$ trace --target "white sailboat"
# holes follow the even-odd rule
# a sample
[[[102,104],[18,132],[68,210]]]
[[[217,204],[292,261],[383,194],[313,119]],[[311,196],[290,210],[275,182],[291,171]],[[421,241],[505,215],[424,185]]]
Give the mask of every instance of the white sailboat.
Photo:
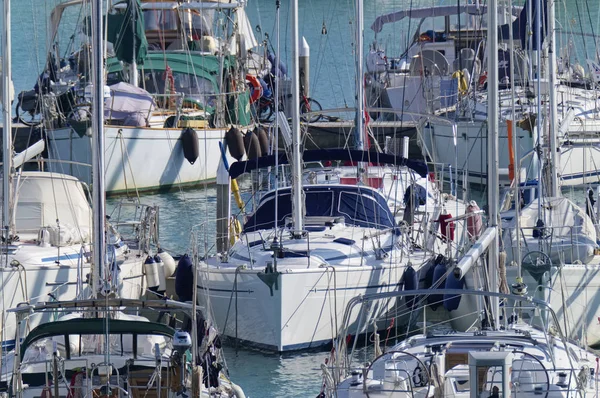
[[[225,335],[253,346],[278,352],[302,349],[330,343],[341,320],[340,310],[353,295],[395,291],[406,268],[416,272],[436,257],[429,250],[420,248],[411,241],[409,233],[397,224],[386,198],[377,190],[367,185],[343,183],[340,176],[337,183],[318,183],[316,174],[311,184],[303,184],[304,175],[302,165],[312,154],[300,152],[300,122],[298,110],[294,108],[292,121],[291,160],[291,187],[277,187],[259,199],[256,208],[246,221],[240,237],[228,251],[207,257],[200,272],[199,288],[204,290],[214,310],[216,323]],[[379,161],[386,155],[344,150],[347,156],[355,154],[350,160],[358,162]],[[235,170],[248,171],[258,165],[267,167],[266,158],[231,165],[230,175],[236,178]],[[293,104],[298,98],[298,65],[294,54],[293,59]],[[371,308],[372,314],[384,314],[395,305],[391,301],[381,306]],[[297,27],[297,1],[292,5],[292,25]],[[291,41],[297,55],[298,36],[296,28]],[[271,159],[275,168],[284,163],[277,155]],[[407,160],[388,156],[399,162]],[[362,111],[357,122],[361,126]]]
[[[146,191],[157,191],[196,185],[214,181],[220,156],[219,145],[229,128],[250,129],[254,127],[249,104],[257,99],[249,93],[246,82],[247,50],[257,45],[244,10],[245,2],[199,1],[174,1],[125,0],[112,2],[108,12],[107,40],[111,44],[106,54],[107,90],[112,96],[105,99],[105,156],[106,190],[109,195]],[[81,8],[82,15],[88,14],[88,1],[74,0],[57,5],[50,18],[48,63],[34,90],[20,94],[17,105],[18,116],[21,121],[43,127],[49,139],[48,153],[51,170],[72,175],[87,183],[92,182],[90,136],[92,110],[90,106],[90,41],[83,17],[79,22],[79,29],[68,48],[59,50],[62,17],[74,9]]]
[[[539,197],[521,210],[521,217],[508,222],[503,233],[503,241],[509,263],[520,265],[525,271],[521,276],[519,267],[507,267],[507,277],[526,284],[529,289],[551,305],[563,327],[564,332],[568,338],[592,345],[600,343],[600,334],[596,330],[597,320],[600,313],[594,304],[597,299],[597,289],[600,258],[597,254],[597,229],[589,215],[570,200],[561,196],[558,165],[560,153],[556,150],[560,142],[557,109],[554,105],[559,99],[555,88],[559,85],[556,81],[554,3],[549,4],[549,19],[548,36],[550,57],[548,61],[549,83],[549,112],[545,121],[538,120],[537,131],[541,131],[544,124],[549,126],[549,140],[543,153],[543,171],[538,178],[538,187]]]
[[[595,397],[598,393],[598,376],[595,371],[597,356],[571,343],[560,330],[558,321],[545,301],[516,296],[467,290],[440,290],[439,294],[470,296],[481,301],[495,299],[504,301],[504,318],[499,327],[484,328],[476,321],[468,332],[456,332],[444,321],[437,322],[423,319],[421,332],[387,348],[378,346],[379,338],[375,337],[374,358],[345,344],[344,334],[340,334],[340,343],[336,350],[336,365],[330,367],[323,365],[325,387],[322,396],[339,398],[378,397],[397,398],[420,397],[468,398],[475,397],[533,398],[538,396],[557,397]],[[533,327],[522,320],[511,316],[518,313],[519,306],[526,302],[549,315],[549,322],[559,326],[550,334]],[[392,295],[375,295],[360,297],[353,301],[355,311],[359,310],[360,305],[372,305],[378,301],[392,298],[405,299],[407,295],[417,294],[423,296],[429,294],[426,289],[413,292],[403,292]],[[339,333],[353,333],[353,328],[345,328]]]
[[[200,331],[199,340],[190,338],[199,332],[195,323],[189,334],[172,326],[137,315],[141,310],[167,314],[173,319],[194,316],[194,311],[201,312],[190,304],[169,300],[141,300],[104,298],[100,300],[83,300],[37,304],[9,310],[22,326],[33,316],[53,317],[55,321],[41,324],[30,331],[21,330],[17,337],[16,349],[4,358],[11,370],[7,377],[8,389],[15,398],[34,398],[44,394],[79,397],[97,395],[118,398],[148,396],[174,398],[184,395],[196,398],[245,398],[245,394],[217,365],[221,366],[222,354],[216,332],[209,319],[199,318],[197,325],[208,324],[207,328]]]
[[[202,316],[196,304],[196,293],[191,304],[162,299],[158,301],[108,297],[119,293],[109,288],[115,283],[111,262],[107,261],[104,211],[105,201],[103,166],[103,91],[104,83],[102,24],[102,0],[95,0],[92,6],[93,72],[93,113],[94,217],[94,247],[88,295],[91,299],[79,297],[74,300],[22,305],[7,312],[16,317],[15,350],[3,357],[3,381],[7,383],[12,396],[24,398],[45,395],[78,397],[91,396],[130,397],[160,396],[172,397],[191,396],[195,398],[245,398],[244,392],[221,371],[220,344],[216,331],[208,319]],[[152,322],[138,314],[141,310],[159,313],[157,322]],[[165,316],[171,320],[172,326],[159,322]],[[53,319],[40,324],[31,320]],[[178,321],[182,330],[175,330]],[[50,369],[52,381],[47,378]]]
[[[104,260],[108,255],[109,265],[104,275],[110,282],[103,289],[116,293],[125,298],[139,298],[147,288],[143,268],[145,256],[149,249],[148,243],[154,239],[149,229],[143,228],[122,238],[115,227],[106,220],[103,200],[95,203],[93,210],[88,202],[85,185],[72,176],[46,171],[33,172],[21,171],[22,164],[39,153],[40,142],[36,144],[23,153],[13,156],[9,82],[11,78],[10,55],[11,42],[10,28],[3,31],[3,78],[3,114],[4,118],[3,135],[3,204],[2,209],[3,225],[0,275],[2,296],[0,302],[3,311],[1,340],[4,348],[13,347],[16,328],[15,320],[6,313],[7,309],[23,304],[60,300],[65,301],[77,299],[90,294],[90,274],[99,271],[93,267],[92,255]],[[156,225],[157,210],[142,205],[136,218],[129,224],[132,232],[140,225]],[[3,12],[3,27],[10,26],[10,0],[5,0]],[[29,326],[34,327],[52,319],[41,315],[28,319]],[[109,243],[94,249],[90,247],[101,239],[110,239]],[[101,184],[94,184],[94,196],[104,195]],[[126,219],[114,220],[122,224],[121,232],[127,226]]]
[[[371,27],[378,35],[387,24],[402,24],[409,20],[413,35],[404,54],[397,58],[392,47],[386,53],[376,41],[367,57],[368,104],[374,107],[388,108],[389,112],[381,114],[416,123],[419,131],[424,154],[433,162],[452,166],[459,174],[466,174],[469,182],[484,184],[486,179],[488,118],[487,107],[490,69],[485,56],[485,38],[489,32],[484,21],[488,6],[477,4],[466,4],[458,6],[447,5],[403,10],[378,16]],[[525,21],[530,11],[526,6],[499,11],[502,37],[498,51],[502,61],[499,69],[500,149],[501,182],[509,185],[508,172],[510,161],[511,134],[518,137],[517,153],[524,155],[532,153],[537,144],[533,137],[532,125],[539,111],[535,106],[537,96],[547,105],[549,84],[546,78],[539,87],[528,70],[534,62],[525,50],[536,45],[526,47]],[[561,153],[561,162],[557,167],[563,185],[584,185],[597,180],[600,155],[598,150],[597,93],[593,79],[575,78],[571,68],[565,68],[555,81],[557,100],[558,149]],[[518,103],[511,132],[507,124],[514,118],[511,110],[512,103]],[[571,62],[566,57],[562,64]],[[546,112],[546,105],[541,108]]]
[[[495,397],[533,397],[541,395],[557,397],[582,396],[594,396],[598,394],[598,376],[594,371],[596,357],[568,341],[560,330],[561,324],[546,301],[526,297],[497,293],[501,279],[498,252],[498,207],[494,200],[497,196],[498,163],[497,134],[496,89],[490,91],[490,135],[488,175],[491,179],[488,193],[490,206],[490,224],[483,236],[459,264],[458,269],[470,262],[472,267],[464,276],[476,289],[439,289],[434,293],[427,289],[355,297],[347,307],[334,356],[334,366],[323,365],[324,387],[321,396],[342,397]],[[394,298],[404,302],[417,302],[415,309],[395,312],[394,316],[409,316],[417,319],[418,334],[409,337],[408,333],[391,336],[404,341],[381,348],[379,335],[373,336],[374,350],[356,351],[356,342],[350,349],[345,336],[355,335],[355,327],[350,321],[352,313],[360,313],[381,301],[387,301]],[[454,311],[447,315],[444,310],[418,309],[419,305],[428,301],[434,294],[440,298],[440,304],[458,300],[458,307],[468,307],[467,313],[461,312],[460,316]],[[524,304],[538,308],[546,322],[541,331],[522,321],[522,308]],[[487,273],[482,264],[474,264],[483,250],[489,250]],[[456,332],[452,324],[466,320],[472,323],[466,332]],[[382,318],[364,318],[365,323],[389,323],[390,317]],[[454,279],[457,274],[451,268],[445,277]],[[488,59],[492,66],[498,62],[493,53]],[[496,42],[496,33],[490,33],[489,38],[492,44]],[[495,26],[495,15],[488,17],[490,26]],[[547,332],[549,324],[556,328],[552,333]],[[493,10],[497,5],[493,0],[488,4]],[[385,344],[393,327],[389,326]],[[476,275],[483,271],[483,279]],[[374,359],[368,357],[374,351]]]

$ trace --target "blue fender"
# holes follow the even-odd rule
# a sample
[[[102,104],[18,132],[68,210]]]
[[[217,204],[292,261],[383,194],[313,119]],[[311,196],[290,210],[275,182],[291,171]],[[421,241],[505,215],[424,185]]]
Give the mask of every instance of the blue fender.
[[[405,291],[410,291],[418,289],[418,285],[419,281],[418,274],[410,264],[404,272],[402,277],[403,289]],[[405,296],[405,300],[407,308],[413,309],[416,303],[417,296]]]
[[[445,285],[444,275],[446,274],[446,261],[436,261],[437,263],[433,271],[432,286],[439,284],[436,289],[444,289]],[[443,298],[443,294],[430,294],[428,298],[428,302],[433,310],[442,305]]]
[[[449,311],[456,310],[459,306],[461,298],[461,295],[444,294],[444,308]],[[464,278],[458,279],[456,277],[452,272],[446,279],[445,288],[448,289],[463,289],[465,283]]]

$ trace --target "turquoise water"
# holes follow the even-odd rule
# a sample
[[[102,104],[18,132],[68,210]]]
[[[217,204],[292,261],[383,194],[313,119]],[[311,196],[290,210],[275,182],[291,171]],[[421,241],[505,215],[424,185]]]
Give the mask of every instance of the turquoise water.
[[[353,43],[354,39],[354,1],[324,0],[300,0],[300,34],[305,36],[311,48],[311,96],[320,101],[325,108],[353,107],[354,101]],[[227,359],[232,379],[242,386],[249,397],[314,397],[319,393],[321,386],[320,365],[327,356],[328,352],[315,352],[282,356],[242,350],[236,353],[233,347],[226,347]],[[16,93],[32,88],[45,62],[48,17],[55,2],[50,0],[12,0],[13,78]],[[208,222],[210,226],[214,225],[215,192],[214,187],[184,192],[148,195],[143,198],[144,203],[160,205],[160,236],[163,246],[174,253],[183,253],[189,250],[190,232],[192,226]],[[578,33],[582,24],[584,32],[598,31],[598,9],[589,10],[585,2],[578,0],[577,4],[572,0],[557,9],[563,31],[571,29]],[[375,37],[369,27],[376,15],[399,9],[434,4],[421,0],[373,0],[365,2],[365,50]],[[275,0],[249,0],[248,13],[253,25],[261,25],[261,30],[274,38]],[[400,43],[406,41],[408,25],[386,29],[380,36],[389,48],[398,48]],[[289,58],[289,45],[285,44],[289,40],[288,1],[283,1],[281,12],[281,47],[284,58]],[[584,47],[578,37],[572,35],[578,55],[584,58]],[[66,14],[68,24],[64,32],[74,31],[75,14]],[[594,51],[593,38],[587,38],[586,48],[588,52]]]

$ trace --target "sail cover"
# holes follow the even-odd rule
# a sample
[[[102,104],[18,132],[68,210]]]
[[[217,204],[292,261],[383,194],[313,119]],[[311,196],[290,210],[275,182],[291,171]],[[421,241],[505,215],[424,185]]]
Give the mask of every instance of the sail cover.
[[[136,87],[127,83],[121,82],[114,85],[110,86],[111,92],[111,97],[105,99],[105,103],[104,110],[106,118],[112,120],[122,120],[124,125],[137,126],[145,126],[148,115],[153,111],[155,106],[152,95],[142,88]]]

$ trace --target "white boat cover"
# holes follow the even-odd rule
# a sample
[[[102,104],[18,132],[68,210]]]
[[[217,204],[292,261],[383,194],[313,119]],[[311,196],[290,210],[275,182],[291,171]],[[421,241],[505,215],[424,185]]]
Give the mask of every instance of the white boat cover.
[[[594,250],[597,246],[596,239],[596,232],[592,221],[581,208],[567,198],[559,197],[542,198],[542,215],[538,215],[538,198],[522,209],[520,219],[521,241],[521,259],[530,251],[541,251],[549,255],[553,265],[557,266],[561,263],[567,264],[577,262],[588,263],[593,257]],[[504,234],[503,239],[509,260],[514,259],[514,248],[516,247],[515,232],[516,221],[513,219],[504,226]],[[544,224],[544,231],[540,239],[535,228],[540,218]]]
[[[105,117],[108,119],[122,121],[124,125],[133,126],[146,126],[148,117],[155,108],[153,97],[149,92],[143,89],[124,82],[121,82],[110,86],[111,93],[111,97],[105,99]]]
[[[91,233],[91,208],[88,202],[81,183],[74,177],[57,173],[41,172],[23,172],[20,179],[15,178],[15,184],[18,183],[15,222],[17,233],[21,235],[30,233],[37,235],[40,228],[47,227],[53,228],[57,227],[57,219],[61,228],[61,234],[69,232],[71,242],[80,242],[88,240]]]
[[[405,18],[420,19],[425,18],[445,16],[455,15],[464,13],[472,15],[481,15],[485,14],[487,10],[487,6],[478,4],[466,4],[459,7],[454,5],[417,8],[399,11],[382,15],[376,18],[371,27],[374,32],[379,33],[385,24],[398,22]],[[512,16],[518,16],[523,7],[512,7]]]

